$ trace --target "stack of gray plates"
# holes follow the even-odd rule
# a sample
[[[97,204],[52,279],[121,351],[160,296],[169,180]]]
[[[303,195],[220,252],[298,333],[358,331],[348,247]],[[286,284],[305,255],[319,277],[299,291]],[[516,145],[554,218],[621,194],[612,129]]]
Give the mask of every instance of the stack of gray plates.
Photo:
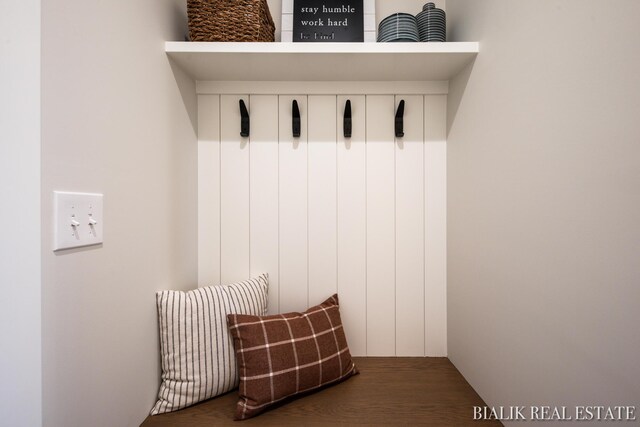
[[[446,42],[446,16],[444,11],[435,7],[434,3],[431,2],[424,5],[423,10],[416,16],[419,32],[420,41],[425,42]]]
[[[420,39],[416,18],[412,15],[407,13],[394,13],[381,21],[378,28],[378,42],[418,42]]]

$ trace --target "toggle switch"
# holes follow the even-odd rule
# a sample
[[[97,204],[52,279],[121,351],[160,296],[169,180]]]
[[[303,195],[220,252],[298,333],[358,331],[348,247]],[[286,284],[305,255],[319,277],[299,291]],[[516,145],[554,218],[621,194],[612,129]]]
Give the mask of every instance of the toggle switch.
[[[95,245],[103,243],[103,194],[86,193],[54,192],[54,250],[60,250]]]

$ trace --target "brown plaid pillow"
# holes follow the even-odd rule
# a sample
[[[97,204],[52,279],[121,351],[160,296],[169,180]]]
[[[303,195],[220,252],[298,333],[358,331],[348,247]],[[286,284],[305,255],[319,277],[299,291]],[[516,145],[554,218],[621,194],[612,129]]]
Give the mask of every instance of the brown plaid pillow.
[[[233,338],[240,375],[239,399],[235,419],[240,420],[250,418],[262,412],[269,406],[288,397],[341,381],[357,373],[349,351],[339,312],[338,296],[334,295],[321,304],[310,308],[305,313],[293,313],[265,316],[257,316],[233,314],[228,315],[229,330]]]

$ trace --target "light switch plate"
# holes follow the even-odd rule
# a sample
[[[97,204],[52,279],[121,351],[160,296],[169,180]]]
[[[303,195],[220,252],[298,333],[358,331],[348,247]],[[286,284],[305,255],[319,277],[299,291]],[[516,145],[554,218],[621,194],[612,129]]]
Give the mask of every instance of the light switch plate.
[[[54,251],[94,245],[103,243],[104,220],[103,213],[103,194],[86,193],[58,192],[54,191]]]

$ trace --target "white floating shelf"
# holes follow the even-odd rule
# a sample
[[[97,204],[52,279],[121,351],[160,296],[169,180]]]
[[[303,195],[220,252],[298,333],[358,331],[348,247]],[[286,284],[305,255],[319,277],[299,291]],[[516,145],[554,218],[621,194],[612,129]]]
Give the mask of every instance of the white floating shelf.
[[[168,56],[194,79],[198,81],[399,81],[436,81],[449,80],[460,72],[479,52],[479,42],[413,43],[270,43],[166,42],[165,49]]]

